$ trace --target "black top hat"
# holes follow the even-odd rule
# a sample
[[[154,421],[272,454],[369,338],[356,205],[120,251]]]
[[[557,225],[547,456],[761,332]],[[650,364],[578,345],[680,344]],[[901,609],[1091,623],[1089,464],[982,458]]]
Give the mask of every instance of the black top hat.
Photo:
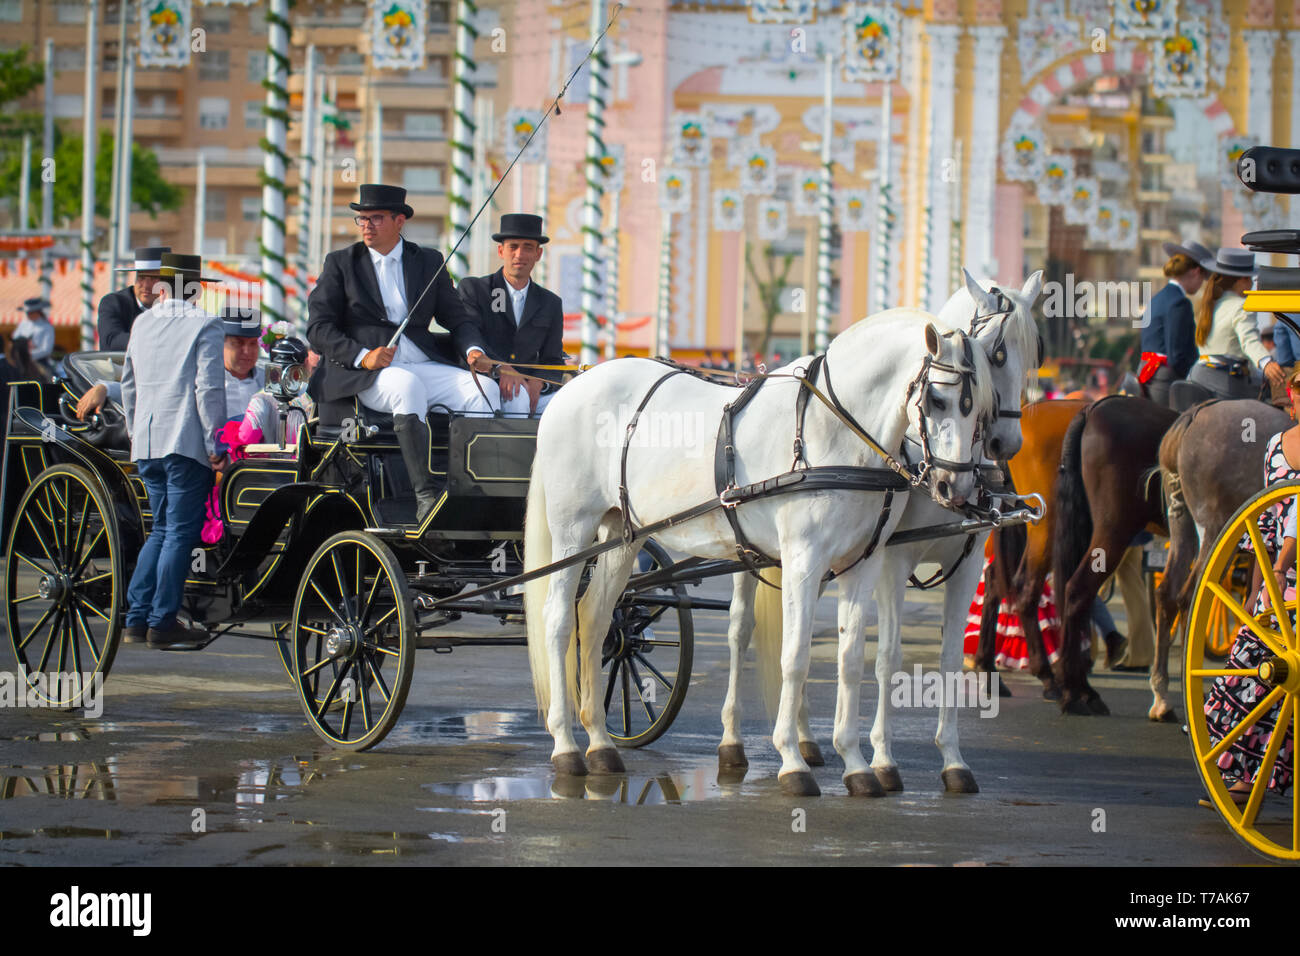
[[[160,265],[157,271],[164,278],[177,277],[190,281],[211,282],[219,282],[224,280],[216,277],[201,276],[202,266],[201,257],[197,255],[178,254],[167,252],[160,255]]]
[[[379,184],[361,184],[360,189],[360,201],[349,204],[350,208],[357,211],[371,211],[386,210],[402,214],[408,219],[414,216],[414,209],[406,203],[406,190],[402,187]]]
[[[516,214],[503,214],[501,218],[500,232],[492,234],[492,240],[499,243],[509,239],[533,239],[544,245],[550,239],[542,233],[542,218],[536,215],[514,213]]]
[[[44,313],[48,308],[48,304],[42,297],[33,297],[25,300],[23,304],[23,311],[28,313],[35,312]]]
[[[221,311],[219,316],[223,321],[223,327],[224,335],[249,338],[258,337],[262,334],[262,323],[259,311],[248,307],[226,306]]]
[[[161,266],[161,259],[162,255],[171,251],[170,247],[137,247],[134,252],[134,263],[128,266],[120,267],[114,271],[121,272],[144,271],[157,271]]]

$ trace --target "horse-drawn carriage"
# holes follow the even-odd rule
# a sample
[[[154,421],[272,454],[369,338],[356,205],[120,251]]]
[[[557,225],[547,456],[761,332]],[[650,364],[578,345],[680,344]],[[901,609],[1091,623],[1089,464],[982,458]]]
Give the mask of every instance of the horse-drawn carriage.
[[[523,636],[456,636],[448,625],[467,612],[515,622],[523,611],[518,590],[490,586],[520,571],[523,511],[537,419],[431,414],[430,468],[445,481],[439,504],[420,526],[391,421],[358,405],[325,405],[318,417],[282,442],[248,446],[216,486],[221,539],[194,550],[180,613],[215,638],[229,634],[274,640],[313,729],[334,746],[358,750],[376,745],[395,724],[409,690],[416,647],[447,651],[460,644],[524,644]],[[148,497],[131,461],[122,412],[110,404],[88,422],[77,420],[72,406],[91,383],[120,378],[121,354],[94,352],[68,356],[64,378],[50,385],[27,381],[13,385],[1,497],[6,542],[4,596],[7,628],[18,664],[35,694],[53,707],[74,708],[109,671],[122,638],[127,584],[151,521]],[[689,683],[693,644],[689,576],[662,572],[670,564],[664,551],[649,541],[642,569],[614,611],[601,656],[610,733],[623,745],[639,746],[658,738],[674,720]],[[300,376],[286,376],[295,383],[279,390],[283,409],[303,382]],[[656,624],[664,614],[676,618],[675,633]]]

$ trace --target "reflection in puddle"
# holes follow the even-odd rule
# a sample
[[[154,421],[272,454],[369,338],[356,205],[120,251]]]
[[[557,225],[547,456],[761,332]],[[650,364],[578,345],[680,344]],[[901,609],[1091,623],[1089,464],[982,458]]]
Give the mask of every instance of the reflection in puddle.
[[[492,802],[534,799],[590,799],[637,805],[665,805],[721,798],[740,793],[739,783],[719,783],[715,766],[711,764],[688,771],[654,776],[618,775],[507,777],[493,777],[473,782],[424,785],[431,792],[450,795],[476,802]]]
[[[33,837],[119,839],[122,832],[114,829],[102,829],[83,827],[42,827],[31,830],[0,830],[0,840],[13,840],[28,839]]]
[[[386,738],[386,744],[408,744],[425,742],[433,740],[478,741],[517,737],[525,724],[533,720],[533,714],[516,711],[480,711],[461,714],[448,715],[426,720],[404,720]]]

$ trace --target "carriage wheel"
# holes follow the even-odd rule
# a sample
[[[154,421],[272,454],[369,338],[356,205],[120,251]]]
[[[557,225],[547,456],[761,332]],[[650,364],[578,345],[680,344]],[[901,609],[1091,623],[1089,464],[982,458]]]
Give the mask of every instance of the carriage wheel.
[[[1300,482],[1288,482],[1266,489],[1242,506],[1217,539],[1195,594],[1187,633],[1183,680],[1189,732],[1197,767],[1210,798],[1233,832],[1252,848],[1274,859],[1300,861],[1300,789],[1293,784],[1284,799],[1266,791],[1288,732],[1294,741],[1300,713],[1297,709],[1297,694],[1300,690],[1300,653],[1297,648],[1294,599],[1285,603],[1286,613],[1275,618],[1270,609],[1253,616],[1253,595],[1244,600],[1231,588],[1242,536],[1249,536],[1255,549],[1247,555],[1264,576],[1272,607],[1281,605],[1281,591],[1271,573],[1273,558],[1264,550],[1258,522],[1265,512],[1300,492]],[[1275,714],[1275,730],[1263,746],[1261,761],[1246,805],[1236,806],[1216,763],[1223,752],[1270,712]],[[1211,737],[1204,707],[1217,678],[1251,678],[1259,683],[1258,703],[1216,742]],[[1243,624],[1267,650],[1257,666],[1246,671],[1227,662],[1212,661],[1216,616],[1227,619],[1234,637]]]
[[[1221,602],[1215,602],[1211,615],[1207,654],[1219,658],[1227,657],[1238,629],[1238,623]],[[1249,597],[1249,591],[1255,559],[1252,553],[1238,552],[1230,563],[1224,586],[1243,606]]]
[[[7,548],[4,595],[9,635],[19,669],[37,697],[54,708],[80,707],[88,690],[108,675],[121,634],[121,613],[125,603],[122,545],[114,511],[96,476],[81,466],[61,464],[42,471],[24,493],[15,514]]]
[[[410,686],[414,665],[413,608],[406,576],[390,549],[374,536],[349,530],[327,539],[308,562],[298,590],[289,637],[294,680],[304,712],[316,733],[338,748],[356,751],[365,750],[380,742],[396,723]]]
[[[690,608],[676,607],[677,635],[669,633],[663,616],[674,608],[637,602],[638,594],[684,598],[686,591],[681,585],[638,592],[626,596],[616,607],[602,651],[602,679],[607,730],[620,747],[641,747],[655,740],[668,729],[680,709],[689,685],[693,655],[693,625]],[[672,563],[662,546],[647,540],[642,551],[651,557],[650,570],[665,568]]]

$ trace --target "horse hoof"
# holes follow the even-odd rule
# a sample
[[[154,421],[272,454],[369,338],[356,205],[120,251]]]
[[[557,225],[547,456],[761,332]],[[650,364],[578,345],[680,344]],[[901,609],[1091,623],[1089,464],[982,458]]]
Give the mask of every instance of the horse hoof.
[[[624,764],[617,750],[613,748],[603,748],[592,751],[587,754],[592,772],[603,774],[622,774],[626,772]]]
[[[944,769],[940,775],[947,793],[979,793],[979,788],[972,773],[968,768],[960,767]]]
[[[1059,686],[1055,684],[1050,684],[1044,687],[1042,694],[1043,699],[1049,701],[1060,701],[1062,696],[1062,692]]]
[[[798,771],[780,775],[778,779],[783,793],[788,796],[820,796],[821,792],[811,772],[805,771]]]
[[[818,767],[825,765],[825,760],[818,744],[814,741],[799,741],[799,748],[800,755],[809,766]]]
[[[552,756],[553,767],[558,774],[577,776],[585,776],[588,772],[586,765],[580,753],[575,751]]]
[[[874,772],[861,771],[848,775],[843,779],[850,797],[884,797],[885,791]]]
[[[1006,682],[999,680],[999,697],[1004,698],[1010,698],[1014,696]]]
[[[1109,716],[1110,712],[1108,707],[1102,700],[1099,695],[1091,697],[1087,699],[1087,706],[1092,714],[1100,716]]]
[[[1173,723],[1178,723],[1179,721],[1176,710],[1172,708],[1167,708],[1163,710],[1158,710],[1157,706],[1153,706],[1148,715],[1150,720],[1154,722]]]
[[[746,768],[724,768],[720,767],[717,774],[717,782],[719,786],[734,786],[743,783],[747,772]]]
[[[726,744],[718,746],[718,764],[719,770],[748,769],[748,761],[744,751],[743,744]]]
[[[904,792],[904,787],[899,770],[896,766],[872,768],[874,775],[885,792]]]
[[[1079,716],[1091,716],[1093,712],[1083,700],[1078,698],[1063,698],[1060,701],[1060,707],[1063,714]]]

